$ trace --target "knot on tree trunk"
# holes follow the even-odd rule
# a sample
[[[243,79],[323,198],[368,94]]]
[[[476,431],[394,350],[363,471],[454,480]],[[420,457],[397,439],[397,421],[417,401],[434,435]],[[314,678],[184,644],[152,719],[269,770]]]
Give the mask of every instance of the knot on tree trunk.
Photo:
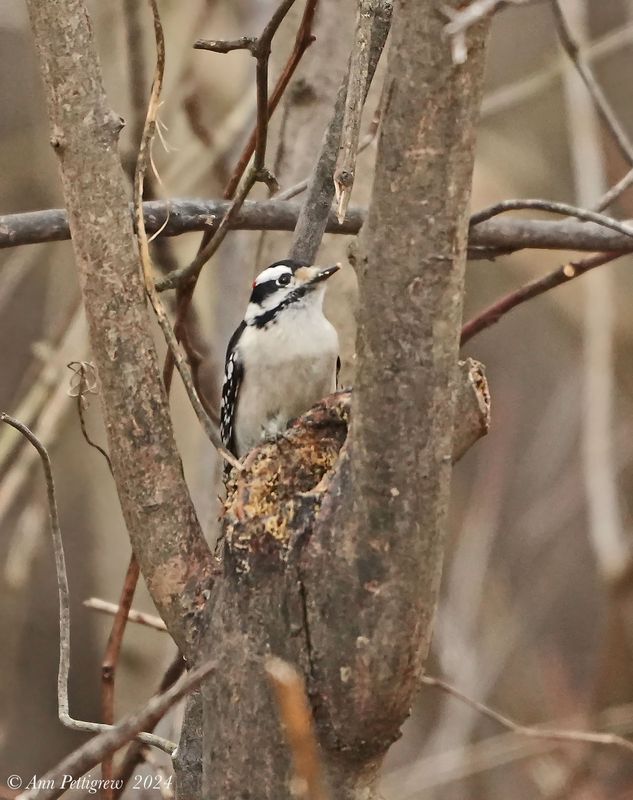
[[[225,556],[238,573],[248,572],[252,561],[260,555],[271,564],[279,559],[285,560],[296,542],[314,527],[314,521],[348,431],[351,403],[351,391],[344,391],[330,395],[292,423],[283,435],[256,448],[247,455],[241,472],[234,471],[228,483],[223,515],[223,528],[225,535]]]

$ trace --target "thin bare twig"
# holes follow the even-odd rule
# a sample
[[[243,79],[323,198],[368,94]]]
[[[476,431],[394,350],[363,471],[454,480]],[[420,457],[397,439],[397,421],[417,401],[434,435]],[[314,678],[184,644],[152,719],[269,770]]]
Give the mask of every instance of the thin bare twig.
[[[194,49],[202,49],[224,54],[239,49],[247,49],[256,60],[257,122],[254,147],[254,168],[257,174],[256,180],[262,180],[268,184],[274,180],[270,174],[265,171],[265,161],[267,138],[267,128],[271,113],[268,102],[268,65],[271,49],[272,40],[280,25],[296,0],[282,0],[259,37],[243,37],[237,40],[228,41],[212,40],[198,40],[194,45]],[[314,12],[314,3],[308,3],[307,10],[310,14],[310,22]]]
[[[293,666],[280,658],[268,658],[265,668],[274,689],[284,734],[291,750],[295,774],[292,783],[291,789],[294,796],[308,800],[328,800],[329,794],[326,789],[318,746],[316,739],[311,709],[307,698],[304,680]]]
[[[214,232],[210,232],[203,238],[200,249],[190,264],[173,273],[157,285],[159,291],[168,288],[174,288],[178,284],[183,285],[190,281],[194,284],[201,269],[215,253],[226,235],[232,222],[255,183],[260,180],[271,184],[272,177],[265,169],[266,140],[269,115],[268,110],[268,62],[272,40],[276,32],[295,0],[282,0],[255,45],[257,52],[257,125],[253,164],[239,187],[236,187],[233,201]]]
[[[187,323],[191,303],[200,271],[219,248],[253,187],[258,180],[266,182],[272,192],[278,188],[275,180],[265,167],[265,159],[268,123],[305,51],[314,39],[311,32],[317,0],[307,0],[293,50],[269,100],[268,93],[268,67],[272,40],[283,20],[293,4],[293,0],[283,0],[254,44],[251,51],[257,60],[256,75],[257,117],[256,126],[239,159],[235,169],[224,191],[224,197],[232,201],[216,228],[206,228],[195,258],[189,265],[176,273],[176,283],[172,285],[158,285],[158,291],[176,286],[177,290],[175,336],[182,341],[191,361],[194,383],[198,386],[198,360]],[[168,351],[163,368],[163,380],[166,390],[170,391],[174,362],[172,355]],[[253,165],[242,180],[252,155]]]
[[[380,107],[379,107],[367,133],[360,141],[356,155],[357,157],[375,141],[379,126],[380,118]],[[305,191],[309,184],[309,177],[306,178],[282,191],[275,195],[275,200],[289,200]],[[347,215],[344,221],[336,220],[342,225],[346,220],[349,221]]]
[[[540,210],[556,214],[575,217],[581,220],[593,222],[627,236],[633,237],[633,227],[629,226],[603,214],[564,203],[540,199],[512,199],[499,202],[472,215],[470,219],[471,228],[502,213],[515,210]]]
[[[128,612],[128,621],[134,623],[146,626],[158,631],[164,632],[168,631],[164,622],[160,617],[152,615],[130,608]],[[116,615],[120,607],[119,605],[94,597],[83,600],[83,605],[87,608],[112,616]]]
[[[624,130],[595,77],[593,71],[581,54],[580,49],[568,25],[558,0],[550,0],[554,16],[559,39],[564,50],[571,60],[588,90],[598,114],[613,138],[629,167],[633,167],[633,144]]]
[[[612,205],[633,183],[633,169],[630,169],[622,178],[603,194],[601,198],[596,202],[592,208],[595,211],[600,212]]]
[[[175,271],[156,283],[156,288],[158,292],[179,287],[187,287],[194,285],[203,267],[219,248],[229,230],[231,229],[244,202],[256,182],[255,170],[250,168],[239,188],[235,197],[228,207],[226,212],[215,229],[214,235],[187,266]]]
[[[234,467],[239,467],[239,463],[223,446],[218,429],[206,412],[194,386],[190,371],[155,287],[148,241],[145,228],[142,201],[144,176],[154,135],[162,85],[165,59],[165,51],[164,38],[156,1],[149,0],[153,14],[157,53],[157,62],[146,120],[138,156],[134,182],[134,217],[137,239],[147,294],[195,412],[207,435],[220,455]]]
[[[197,688],[200,684],[215,668],[215,661],[210,661],[188,673],[180,683],[164,692],[151,698],[141,711],[126,717],[116,725],[93,738],[68,756],[38,781],[38,786],[19,796],[19,800],[55,800],[66,791],[70,780],[74,780],[101,762],[106,755],[114,752],[136,737],[140,738],[139,732],[142,728],[155,725],[173,705]],[[174,744],[170,753],[176,748]]]
[[[111,726],[114,722],[114,690],[116,668],[119,658],[129,608],[132,602],[139,574],[138,562],[132,555],[120,601],[120,606],[114,620],[108,640],[101,668],[101,721]],[[81,431],[86,442],[104,457],[110,472],[113,477],[112,465],[109,455],[105,449],[91,439],[86,424],[84,409],[89,393],[97,393],[97,376],[95,366],[89,362],[70,362],[67,366],[74,372],[69,393],[76,398]],[[101,795],[104,800],[112,800],[114,795],[111,784],[112,772],[112,760],[110,755],[103,760],[101,772],[105,782]]]
[[[614,437],[615,419],[614,329],[615,325],[615,280],[612,271],[602,271],[584,284],[583,335],[583,375],[581,439],[582,462],[588,520],[587,535],[595,555],[598,571],[608,587],[616,585],[626,571],[631,555],[630,539],[623,523],[620,507]],[[596,195],[603,193],[607,180],[600,125],[600,119],[607,124],[613,136],[632,150],[603,97],[590,69],[577,58],[577,46],[559,3],[553,5],[561,40],[572,59],[564,73],[565,114],[576,196],[581,205],[589,204]],[[566,6],[576,35],[583,37],[588,34],[589,6],[584,0],[575,0]]]
[[[618,119],[600,86],[591,67],[581,53],[579,45],[574,37],[558,0],[552,0],[552,7],[559,39],[563,49],[569,58],[577,74],[584,84],[598,116],[606,127],[616,144],[629,167],[629,171],[593,205],[592,210],[601,211],[613,203],[633,182],[633,144]]]
[[[268,109],[268,72],[272,41],[283,20],[294,4],[295,0],[282,0],[258,39],[257,48],[255,55],[256,59],[257,120],[257,129],[253,165],[258,175],[257,179],[266,182],[270,187],[269,176],[260,174],[265,170],[265,162],[269,116]]]
[[[479,333],[495,324],[512,309],[554,288],[578,277],[595,268],[611,262],[622,255],[617,253],[599,253],[588,258],[567,263],[542,277],[532,281],[496,301],[463,326],[461,334],[461,342],[462,346]]]
[[[423,684],[436,688],[466,704],[478,712],[516,734],[530,738],[573,743],[593,744],[616,747],[626,750],[629,754],[633,754],[633,742],[623,737],[613,733],[587,732],[579,730],[566,730],[534,726],[528,726],[518,723],[484,704],[469,697],[456,688],[440,679],[423,674],[420,679]]]
[[[146,760],[148,748],[141,742],[136,740],[130,743],[116,776],[118,787],[115,793],[115,797],[120,797],[123,793],[128,782],[134,773],[137,766]],[[156,694],[162,694],[172,687],[180,679],[186,668],[186,663],[181,654],[178,653],[166,670],[159,684]],[[156,723],[146,726],[150,731],[154,729]]]
[[[337,204],[337,217],[340,223],[345,217],[354,182],[356,158],[360,133],[360,126],[367,90],[371,31],[375,24],[373,18],[378,10],[376,0],[360,0],[359,5],[354,45],[351,54],[340,146],[333,177]]]
[[[519,760],[546,754],[556,747],[556,742],[523,737],[505,728],[500,733],[491,735],[476,742],[462,745],[418,759],[415,766],[415,787],[413,792],[402,791],[402,782],[411,777],[411,765],[407,764],[388,773],[386,777],[386,792],[388,796],[390,787],[399,787],[397,795],[402,800],[415,800],[429,791],[453,782],[467,779],[489,770],[512,764]],[[631,703],[606,709],[598,714],[596,722],[599,727],[627,734],[633,732]],[[561,724],[573,724],[572,720],[561,720]]]
[[[510,5],[514,6],[525,5],[540,0],[473,0],[464,9],[456,10],[451,6],[444,4],[441,8],[450,21],[445,26],[444,30],[446,35],[451,37],[453,61],[457,65],[465,62],[468,54],[465,37],[466,30],[500,8]]]
[[[270,120],[280,101],[303,55],[309,46],[314,42],[315,38],[311,32],[318,0],[307,0],[302,19],[299,26],[292,51],[283,69],[271,94],[268,104],[268,120]],[[257,123],[241,154],[224,192],[224,198],[232,197],[255,149],[257,138]]]
[[[37,453],[32,447],[20,451],[16,459],[0,484],[0,527],[24,490],[30,480],[38,459]],[[48,400],[37,422],[40,439],[46,439],[50,448],[55,444],[60,436],[65,416],[68,410],[68,397],[65,383],[59,383],[53,394]]]
[[[87,395],[97,393],[97,380],[95,367],[91,362],[81,361],[68,362],[67,366],[73,373],[69,394],[77,399],[77,411],[83,436],[88,445],[99,452],[105,460],[112,475],[112,465],[109,455],[106,450],[92,439],[88,431],[85,416],[85,408]]]
[[[140,570],[136,557],[132,554],[129,563],[120,597],[119,604],[112,626],[101,665],[101,709],[102,723],[110,725],[114,723],[115,677],[130,609],[138,581]],[[103,760],[101,767],[101,773],[104,780],[111,780],[113,773],[113,764],[111,755],[107,755]],[[114,787],[109,785],[103,789],[103,795],[106,800],[114,797]]]
[[[50,458],[46,449],[39,439],[23,424],[4,412],[0,412],[0,422],[4,422],[17,430],[33,445],[41,460],[45,477],[58,588],[60,628],[60,646],[57,688],[58,698],[58,715],[61,722],[71,729],[92,733],[111,732],[112,726],[73,719],[69,713],[68,682],[70,663],[70,607],[69,590],[64,551],[56,499],[55,489]],[[135,732],[139,739],[147,744],[157,747],[169,753],[173,752],[175,745],[161,737]]]
[[[482,101],[481,114],[482,119],[495,114],[504,112],[530,100],[556,84],[560,77],[564,61],[562,56],[556,56],[549,65],[515,81],[505,84],[487,94]],[[633,23],[629,22],[582,46],[580,52],[582,57],[593,63],[617,52],[630,45],[633,37]]]

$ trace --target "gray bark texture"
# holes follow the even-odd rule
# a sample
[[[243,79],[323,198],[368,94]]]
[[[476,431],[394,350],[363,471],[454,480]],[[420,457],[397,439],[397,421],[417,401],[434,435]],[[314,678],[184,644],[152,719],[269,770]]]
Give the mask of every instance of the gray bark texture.
[[[487,258],[525,248],[594,252],[603,251],[626,254],[633,250],[632,237],[591,222],[568,219],[560,221],[500,217],[476,224],[470,231],[468,257],[473,260]],[[145,221],[148,234],[153,234],[160,230],[160,237],[178,236],[184,233],[207,230],[220,219],[230,205],[227,201],[172,198],[168,201],[148,201],[144,203]],[[67,213],[63,208],[0,215],[0,249],[24,245],[68,240],[70,236]],[[234,221],[234,230],[294,231],[301,208],[297,201],[272,200],[246,202]],[[330,211],[324,232],[348,236],[358,234],[366,218],[366,208],[356,206],[350,207],[343,223],[339,225],[334,211]],[[210,223],[212,216],[217,221]]]
[[[330,510],[343,500],[334,470],[347,438],[352,402],[350,392],[341,392],[324,400],[291,427],[282,440],[258,448],[247,457],[244,471],[230,484],[223,520],[225,539],[223,580],[217,580],[209,605],[210,618],[205,640],[220,665],[213,681],[204,686],[204,798],[232,798],[248,785],[249,798],[288,798],[290,759],[278,723],[277,712],[263,669],[265,656],[277,655],[300,667],[309,680],[309,691],[319,722],[323,755],[335,798],[370,797],[377,767],[407,714],[414,686],[410,686],[406,703],[391,720],[390,736],[368,749],[365,740],[375,713],[368,696],[348,699],[347,711],[355,715],[355,729],[339,735],[344,713],[343,702],[347,684],[366,677],[353,656],[379,646],[381,660],[391,651],[391,641],[362,639],[359,651],[356,615],[358,599],[350,606],[345,595],[335,609],[328,607],[327,597],[320,598],[321,610],[315,608],[317,589],[320,585],[336,605],[340,591],[373,591],[360,582],[365,566],[363,562],[348,564],[350,575],[340,575],[345,567],[320,563],[326,552]],[[490,405],[486,381],[481,365],[471,359],[460,363],[452,459],[456,461],[488,430]],[[324,653],[334,661],[342,682],[337,690],[325,684],[327,672],[318,668]],[[337,640],[346,653],[331,653],[327,630],[344,631]],[[397,691],[401,674],[393,672],[391,691]],[[405,628],[398,634],[405,643],[414,633]],[[348,540],[341,529],[341,544]],[[193,796],[182,791],[181,798]]]
[[[469,38],[469,61],[462,67],[452,65],[449,44],[442,38],[442,21],[430,2],[401,2],[395,9],[385,111],[363,257],[359,268],[360,304],[357,372],[354,393],[351,437],[347,440],[347,413],[340,404],[319,406],[271,452],[256,451],[248,461],[248,471],[229,492],[225,517],[225,577],[214,589],[206,638],[210,651],[224,666],[204,689],[204,797],[238,797],[247,775],[258,776],[249,786],[250,798],[287,798],[290,766],[262,666],[265,655],[275,654],[299,666],[306,674],[327,773],[336,798],[372,797],[376,772],[408,713],[428,649],[442,563],[444,526],[450,478],[457,359],[476,119],[481,94],[486,30],[481,26]]]
[[[291,763],[264,668],[265,657],[275,655],[294,663],[305,675],[326,771],[336,800],[373,798],[376,771],[407,716],[428,649],[440,576],[451,463],[488,428],[488,400],[484,377],[475,363],[456,371],[476,118],[481,91],[486,30],[479,28],[470,34],[468,63],[458,68],[451,63],[450,43],[442,36],[443,21],[432,0],[402,0],[395,6],[383,121],[372,200],[358,264],[360,299],[357,371],[354,394],[332,395],[305,415],[283,437],[252,452],[229,488],[223,518],[223,564],[212,583],[213,561],[200,532],[178,459],[152,339],[121,168],[116,150],[119,121],[107,107],[86,9],[81,0],[28,0],[47,90],[50,114],[97,367],[116,483],[135,552],[157,608],[190,663],[214,658],[214,675],[201,689],[202,709],[190,700],[178,761],[180,798],[279,800],[290,797]],[[202,775],[195,774],[202,741]],[[461,416],[454,432],[454,408]]]
[[[469,202],[474,156],[475,128],[482,87],[486,31],[479,27],[469,38],[469,58],[464,66],[454,66],[434,2],[401,2],[395,6],[384,110],[371,204],[364,243],[366,254],[359,259],[359,313],[351,440],[319,514],[316,533],[306,547],[304,573],[328,579],[304,581],[316,710],[328,748],[335,748],[362,763],[381,757],[400,731],[428,650],[442,565],[444,528],[450,480],[455,378],[462,307]]]
[[[117,489],[133,547],[155,604],[184,655],[194,658],[195,620],[204,604],[202,593],[211,573],[212,558],[201,531],[188,492],[174,438],[166,395],[163,389],[140,270],[138,252],[129,214],[129,199],[117,147],[122,121],[107,105],[90,21],[83,0],[30,0],[27,4],[43,76],[52,131],[51,143],[58,156],[65,200],[89,328],[92,357],[98,369],[102,406]]]

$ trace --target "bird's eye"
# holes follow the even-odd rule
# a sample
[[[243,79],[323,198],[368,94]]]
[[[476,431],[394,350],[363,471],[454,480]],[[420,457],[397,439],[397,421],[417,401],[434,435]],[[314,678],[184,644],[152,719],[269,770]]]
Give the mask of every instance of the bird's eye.
[[[290,273],[283,273],[277,280],[277,284],[280,286],[286,286],[290,283],[291,277]]]

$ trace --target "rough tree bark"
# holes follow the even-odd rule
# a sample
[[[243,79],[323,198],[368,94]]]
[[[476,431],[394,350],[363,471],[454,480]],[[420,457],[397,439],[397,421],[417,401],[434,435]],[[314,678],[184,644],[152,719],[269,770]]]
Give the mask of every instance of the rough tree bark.
[[[101,399],[113,469],[122,509],[135,552],[154,601],[182,652],[192,660],[196,654],[194,622],[204,603],[203,590],[212,570],[212,558],[201,531],[185,483],[180,458],[175,445],[167,399],[162,387],[158,361],[150,330],[150,320],[140,272],[137,247],[128,210],[129,197],[116,145],[123,122],[108,106],[89,18],[83,0],[28,0],[28,8],[43,75],[52,130],[51,143],[59,158],[63,188],[89,328],[92,357],[98,369]]]
[[[387,74],[387,100],[366,237],[367,254],[360,267],[361,304],[358,365],[351,434],[348,438],[349,396],[333,396],[312,410],[283,438],[252,453],[226,499],[223,572],[211,586],[212,559],[200,533],[175,448],[153,345],[116,143],[119,121],[107,107],[86,9],[82,0],[27,0],[46,83],[51,118],[97,366],[115,476],[132,541],[153,598],[178,644],[191,662],[213,655],[218,667],[203,689],[202,731],[193,723],[185,729],[184,741],[202,740],[203,773],[199,782],[187,751],[190,782],[181,782],[181,798],[279,800],[289,796],[289,761],[262,660],[271,653],[297,664],[306,674],[328,775],[339,800],[372,796],[376,770],[406,717],[428,647],[441,567],[442,535],[450,476],[452,447],[454,394],[475,125],[480,96],[485,30],[477,29],[469,38],[469,61],[454,68],[433,0],[401,0],[394,12],[392,52]],[[474,440],[488,424],[485,385],[476,367],[466,366],[461,385],[474,408]]]
[[[442,37],[442,20],[429,1],[396,5],[385,114],[366,241],[368,251],[360,272],[361,300],[358,363],[350,441],[335,469],[348,422],[337,405],[338,423],[324,420],[325,408],[316,409],[300,429],[265,453],[257,451],[229,496],[225,520],[225,577],[214,586],[205,638],[219,665],[215,680],[204,687],[204,797],[237,797],[248,783],[251,797],[263,800],[288,796],[289,763],[262,668],[263,658],[271,652],[301,666],[307,677],[328,773],[337,798],[371,797],[377,768],[407,715],[429,644],[442,560],[443,530],[449,488],[454,397],[475,128],[483,74],[485,26],[469,36],[469,61],[459,68],[452,65],[449,44]]]
[[[467,64],[455,67],[434,3],[407,1],[395,5],[384,114],[379,143],[372,199],[359,267],[359,315],[351,442],[331,487],[303,560],[307,620],[310,636],[312,686],[316,693],[316,706],[328,748],[344,750],[347,759],[363,766],[380,762],[407,713],[429,646],[443,556],[443,533],[450,481],[454,394],[476,124],[482,87],[487,29],[481,26],[469,36]],[[340,612],[353,607],[353,616]]]

